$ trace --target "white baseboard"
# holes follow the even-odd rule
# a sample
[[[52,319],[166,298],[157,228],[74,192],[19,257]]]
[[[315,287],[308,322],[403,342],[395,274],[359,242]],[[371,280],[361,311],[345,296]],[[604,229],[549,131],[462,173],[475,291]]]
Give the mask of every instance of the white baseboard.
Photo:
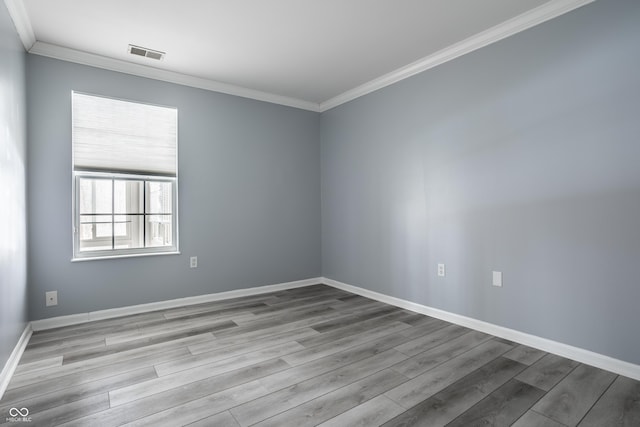
[[[446,311],[394,297],[330,279],[323,277],[230,291],[118,308],[32,321],[27,327],[0,376],[0,398],[10,379],[32,332],[104,319],[112,318],[164,309],[260,294],[308,286],[321,283],[372,299],[433,317],[522,344],[635,379],[640,381],[640,366],[587,350],[522,332]]]
[[[640,366],[587,350],[522,332],[475,319],[390,296],[326,278],[322,278],[321,282],[327,285],[385,303],[443,320],[535,348],[631,378],[640,381]]]
[[[33,331],[30,323],[28,323],[10,356],[0,374],[0,400],[1,400],[8,385],[17,367],[21,357],[28,343]]]
[[[313,278],[303,280],[249,288],[216,293],[175,299],[150,303],[96,311],[57,317],[33,321],[30,323],[34,331],[38,331],[84,323],[91,321],[100,320],[136,314],[203,303],[247,296],[257,295],[277,291],[302,287],[322,283],[322,278]]]

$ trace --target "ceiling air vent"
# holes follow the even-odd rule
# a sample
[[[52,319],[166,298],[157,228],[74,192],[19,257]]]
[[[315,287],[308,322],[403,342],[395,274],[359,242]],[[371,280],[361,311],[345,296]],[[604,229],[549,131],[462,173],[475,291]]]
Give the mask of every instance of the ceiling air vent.
[[[130,54],[144,57],[152,59],[159,60],[163,59],[165,52],[158,51],[133,45],[129,45],[129,49],[128,50]]]

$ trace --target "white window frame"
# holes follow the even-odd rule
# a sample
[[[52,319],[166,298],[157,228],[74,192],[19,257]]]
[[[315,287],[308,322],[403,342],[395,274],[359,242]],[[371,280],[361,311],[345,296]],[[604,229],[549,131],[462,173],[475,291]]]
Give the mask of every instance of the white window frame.
[[[90,170],[75,170],[72,163],[72,185],[73,255],[72,262],[105,259],[160,255],[180,254],[179,247],[178,188],[178,178],[177,163],[175,177],[162,175],[129,173],[116,171]],[[81,178],[113,180],[127,180],[142,181],[144,187],[147,181],[162,182],[167,182],[171,184],[172,198],[172,245],[134,248],[126,248],[80,251],[80,224],[81,220],[80,207],[79,181]],[[143,246],[145,246],[147,235],[142,235]],[[176,157],[178,148],[178,142],[176,137]],[[122,100],[124,101],[145,104],[136,101]],[[142,205],[147,205],[143,197]],[[143,215],[153,215],[153,213],[143,213]],[[98,97],[106,97],[99,95],[91,95]],[[128,199],[127,206],[132,202]],[[112,215],[119,216],[114,211]],[[116,230],[111,230],[114,235]],[[105,238],[105,244],[109,238]],[[129,227],[128,233],[132,232]]]

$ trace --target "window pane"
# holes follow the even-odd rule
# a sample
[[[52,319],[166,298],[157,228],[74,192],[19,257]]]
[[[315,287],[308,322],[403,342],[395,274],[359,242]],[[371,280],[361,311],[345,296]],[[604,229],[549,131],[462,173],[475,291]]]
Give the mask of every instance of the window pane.
[[[108,250],[112,249],[112,215],[80,215],[79,234],[80,232],[80,251]]]
[[[107,222],[101,221],[96,224],[96,238],[111,238],[112,234],[112,226],[111,222]]]
[[[112,180],[94,180],[94,202],[95,210],[92,212],[99,213],[112,213]]]
[[[147,181],[146,202],[146,213],[161,214],[172,214],[172,182]]]
[[[128,219],[126,215],[114,215],[114,235],[117,237],[126,237],[128,233],[127,229],[128,223]]]
[[[143,247],[144,238],[143,237],[143,225],[144,215],[116,215],[115,218],[115,248],[118,249],[139,248]]]
[[[172,246],[172,215],[146,215],[147,224],[146,225],[146,246],[149,247]]]
[[[90,213],[94,212],[93,203],[93,183],[95,180],[81,178],[78,182],[79,208],[79,214]]]
[[[80,224],[80,240],[89,240],[93,239],[93,232],[94,228],[93,224]]]
[[[143,190],[143,181],[133,180],[114,180],[114,212],[118,214],[122,214],[143,213],[143,202],[142,198]]]
[[[105,213],[110,214],[112,211],[112,181],[104,179],[95,179],[79,178],[79,206],[80,214],[99,213]]]

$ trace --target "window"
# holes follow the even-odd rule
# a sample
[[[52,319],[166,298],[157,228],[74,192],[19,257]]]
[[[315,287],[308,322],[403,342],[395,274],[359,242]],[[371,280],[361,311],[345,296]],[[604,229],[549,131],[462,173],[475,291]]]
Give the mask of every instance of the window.
[[[81,259],[148,254],[173,253],[178,251],[177,226],[177,110],[173,108],[154,106],[72,92],[73,111],[72,126],[73,131],[74,259]]]

